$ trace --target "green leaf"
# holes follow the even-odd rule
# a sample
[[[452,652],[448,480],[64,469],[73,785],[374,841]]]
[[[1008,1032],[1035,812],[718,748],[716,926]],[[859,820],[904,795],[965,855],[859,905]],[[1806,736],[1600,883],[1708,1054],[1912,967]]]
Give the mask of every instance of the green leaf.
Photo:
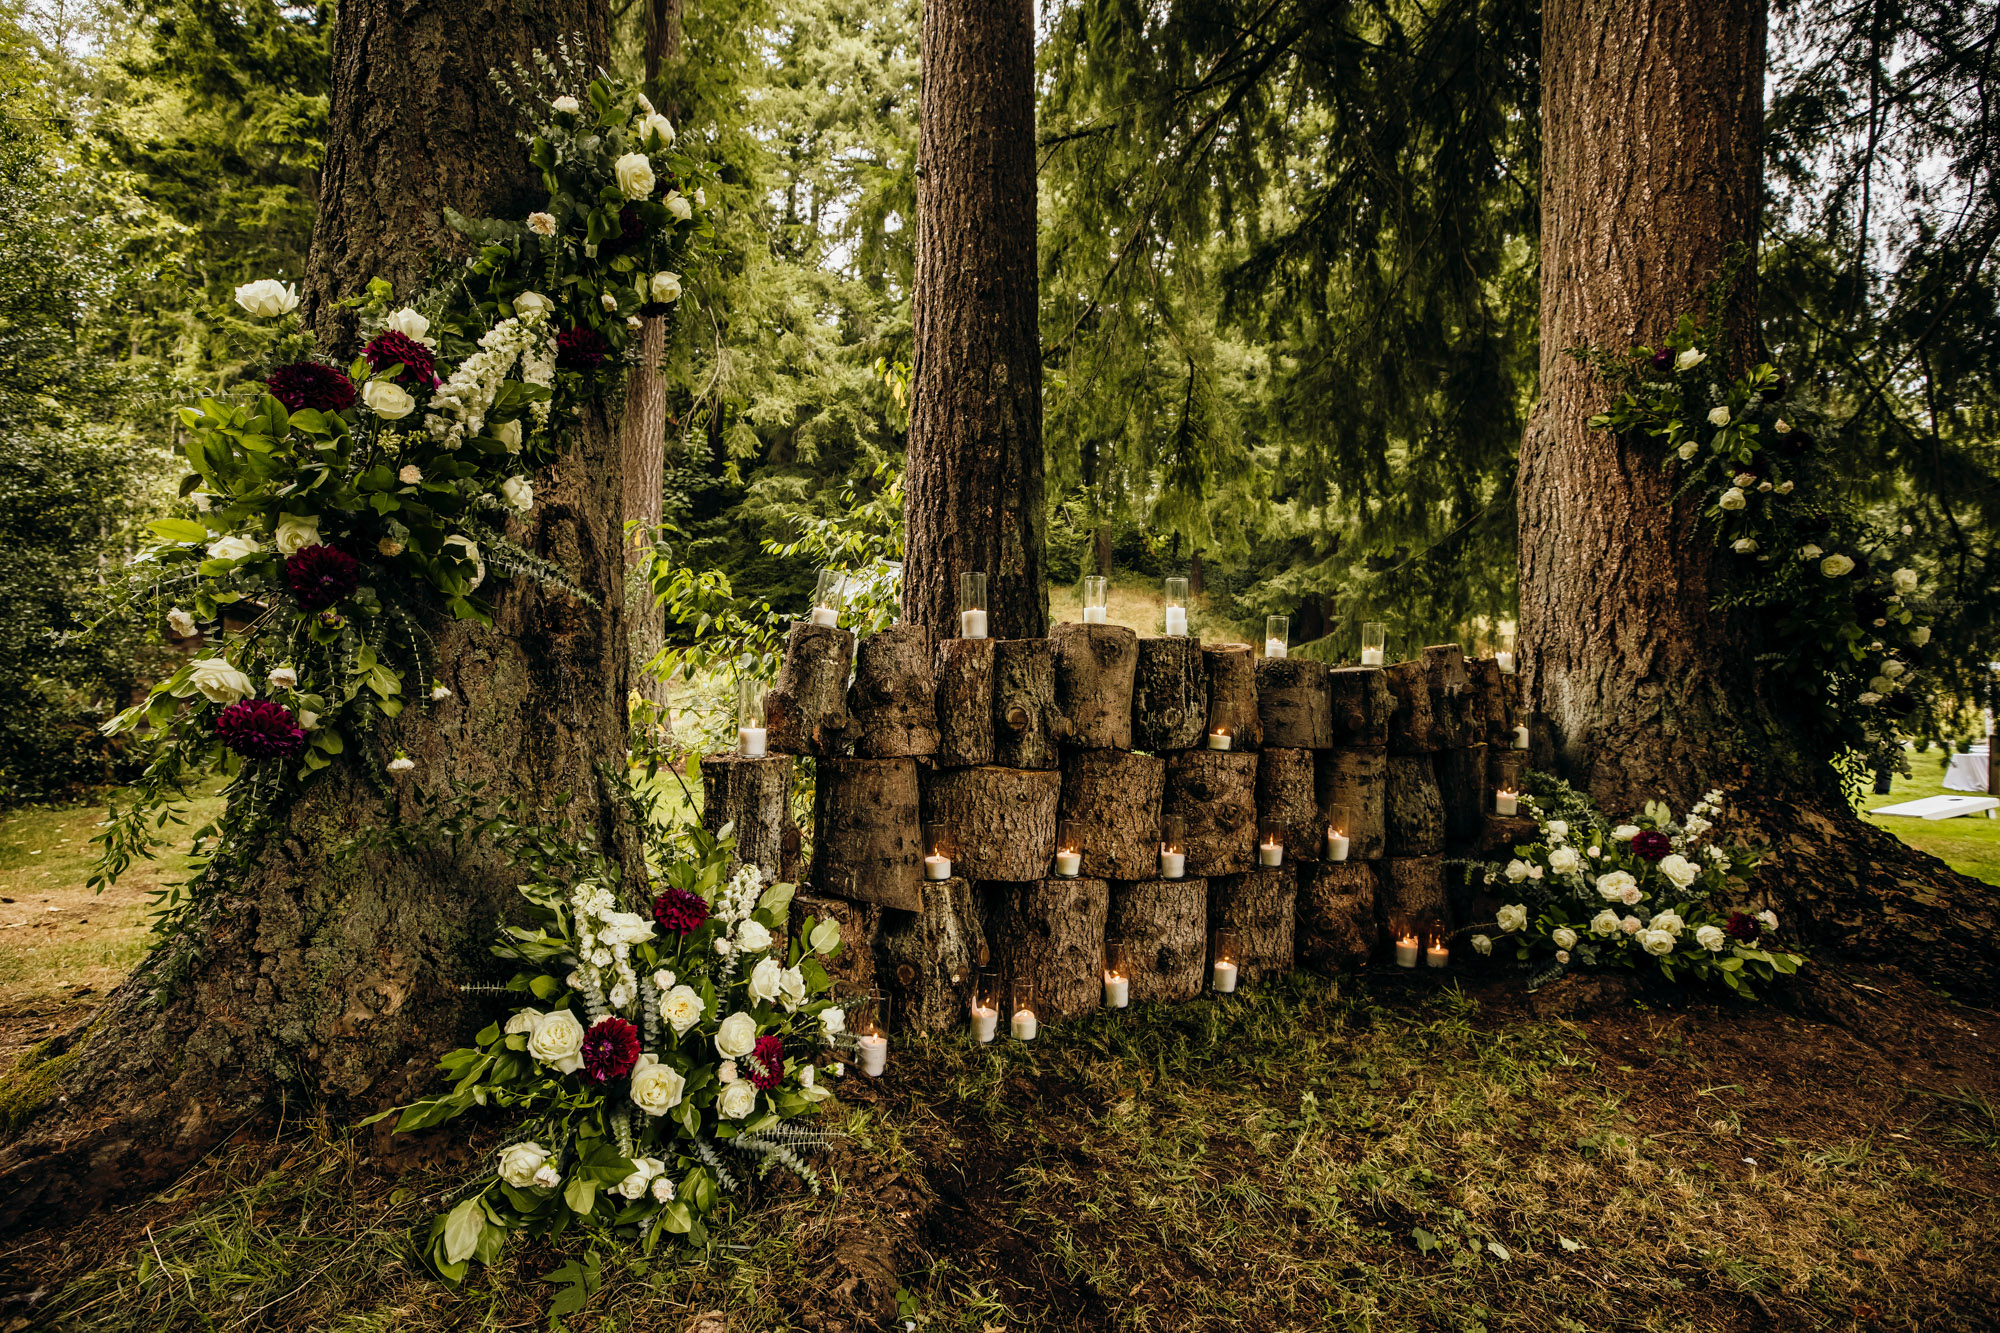
[[[209,540],[209,530],[203,525],[188,519],[169,518],[152,521],[148,525],[149,529],[162,540],[179,543],[200,543]]]
[[[1420,1227],[1412,1230],[1411,1237],[1421,1253],[1429,1253],[1439,1248],[1439,1242],[1433,1234]]]
[[[480,1197],[476,1195],[461,1202],[447,1215],[443,1233],[444,1252],[447,1261],[454,1264],[463,1262],[472,1256],[476,1249],[487,1225]]]
[[[582,1171],[573,1174],[564,1191],[564,1201],[571,1211],[580,1215],[588,1215],[594,1207],[597,1184],[595,1180]]]
[[[817,923],[810,932],[808,941],[817,954],[830,955],[839,947],[841,940],[839,921],[829,918]]]

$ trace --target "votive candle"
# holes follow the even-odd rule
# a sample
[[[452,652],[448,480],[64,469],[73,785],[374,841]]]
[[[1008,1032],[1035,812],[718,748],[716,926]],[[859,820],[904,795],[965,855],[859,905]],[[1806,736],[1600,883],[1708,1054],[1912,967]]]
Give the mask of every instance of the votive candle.
[[[864,1034],[858,1037],[858,1060],[862,1073],[869,1077],[880,1077],[884,1071],[888,1049],[888,1038],[879,1034]]]
[[[1412,935],[1397,938],[1395,952],[1395,962],[1400,968],[1415,968],[1419,962],[1420,941]]]

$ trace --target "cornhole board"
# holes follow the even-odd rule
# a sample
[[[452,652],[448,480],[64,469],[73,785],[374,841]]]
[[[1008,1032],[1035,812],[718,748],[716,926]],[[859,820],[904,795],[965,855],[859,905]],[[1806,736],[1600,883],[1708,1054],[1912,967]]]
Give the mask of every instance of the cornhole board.
[[[1934,797],[1871,809],[1870,814],[1915,817],[1932,821],[1953,818],[1983,812],[1991,819],[2000,807],[2000,798],[1990,797],[1941,795]]]

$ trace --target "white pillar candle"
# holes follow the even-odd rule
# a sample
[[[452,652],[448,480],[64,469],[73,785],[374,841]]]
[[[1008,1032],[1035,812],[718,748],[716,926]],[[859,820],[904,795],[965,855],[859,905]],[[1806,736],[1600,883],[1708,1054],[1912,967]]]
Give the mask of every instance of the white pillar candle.
[[[863,1034],[858,1039],[858,1058],[861,1071],[868,1077],[880,1077],[884,1070],[888,1048],[888,1038],[877,1034]]]
[[[1061,850],[1056,853],[1055,860],[1056,874],[1061,877],[1076,877],[1080,870],[1080,853],[1073,850]]]
[[[952,861],[947,857],[936,854],[925,856],[925,875],[928,880],[941,881],[952,877]]]
[[[1107,624],[1107,609],[1103,607],[1084,607],[1082,613],[1082,623],[1089,624]]]
[[[1350,838],[1343,833],[1329,829],[1327,837],[1327,860],[1331,862],[1340,862],[1346,860],[1349,854]]]
[[[968,610],[961,612],[961,637],[968,639],[983,639],[987,637],[987,612],[983,610]]]
[[[1121,1009],[1129,1006],[1129,979],[1115,974],[1106,973],[1104,980],[1104,1007]]]
[[[989,1043],[994,1040],[997,1030],[997,1007],[982,1007],[976,1004],[970,1010],[973,1031],[977,1040],[982,1043]]]
[[[1162,850],[1159,859],[1159,877],[1163,879],[1179,879],[1185,875],[1185,856],[1183,852]]]
[[[767,729],[763,727],[740,727],[739,732],[739,754],[746,757],[760,757],[765,755],[767,750]]]
[[[1286,643],[1282,640],[1273,638],[1266,641],[1265,649],[1267,658],[1283,658],[1287,656],[1288,651]]]
[[[1449,954],[1447,947],[1440,943],[1429,946],[1426,950],[1425,955],[1426,965],[1431,968],[1443,968],[1447,966]]]
[[[811,613],[811,620],[813,624],[827,627],[836,627],[838,620],[838,611],[832,607],[826,606],[815,606]]]
[[[1210,750],[1227,751],[1231,749],[1232,739],[1228,732],[1218,731],[1208,735],[1207,745]]]
[[[1217,960],[1213,965],[1212,986],[1216,992],[1225,994],[1235,992],[1238,978],[1238,967],[1236,963],[1226,960]]]
[[[1518,794],[1508,791],[1498,791],[1495,798],[1495,813],[1502,816],[1515,816],[1518,812]]]
[[[1184,607],[1170,605],[1165,608],[1165,633],[1170,636],[1187,636],[1187,620],[1186,611]]]
[[[1514,728],[1513,739],[1513,748],[1519,750],[1527,750],[1530,744],[1529,729],[1524,723]]]
[[[1281,844],[1273,841],[1259,844],[1259,864],[1266,867],[1281,866],[1283,858],[1283,848]]]
[[[1371,647],[1362,649],[1360,657],[1361,665],[1366,666],[1384,666],[1384,649]]]
[[[1514,674],[1516,666],[1515,655],[1512,651],[1498,651],[1495,655],[1499,670],[1505,674]]]
[[[1419,941],[1412,937],[1402,937],[1396,941],[1395,960],[1398,966],[1406,968],[1414,968],[1418,965],[1420,946]]]
[[[1034,1013],[1026,1008],[1013,1013],[1011,1024],[1011,1033],[1016,1040],[1032,1041],[1038,1033],[1038,1022]]]

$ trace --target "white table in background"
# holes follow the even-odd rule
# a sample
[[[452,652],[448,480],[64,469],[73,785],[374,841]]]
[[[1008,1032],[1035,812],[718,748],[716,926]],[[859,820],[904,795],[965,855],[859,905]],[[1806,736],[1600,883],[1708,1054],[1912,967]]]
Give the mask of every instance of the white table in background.
[[[1989,755],[1983,752],[1953,754],[1941,785],[1948,790],[1965,791],[1985,793],[1989,790]]]

